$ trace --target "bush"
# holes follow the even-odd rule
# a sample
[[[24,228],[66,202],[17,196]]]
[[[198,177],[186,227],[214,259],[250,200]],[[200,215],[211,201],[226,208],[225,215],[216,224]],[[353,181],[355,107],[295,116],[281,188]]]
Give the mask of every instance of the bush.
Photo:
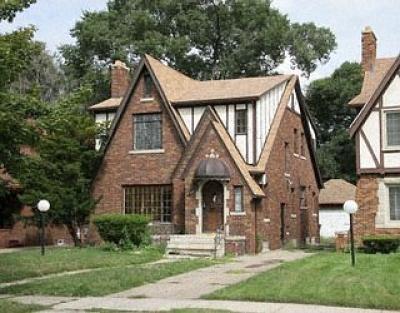
[[[139,247],[150,243],[150,234],[148,226],[149,222],[148,218],[142,215],[137,215],[131,214],[127,215],[117,214],[103,214],[95,217],[93,221],[102,239],[106,242],[112,243],[123,249],[130,249],[135,246]]]
[[[367,253],[372,253],[374,254],[378,252],[387,254],[392,252],[396,252],[398,248],[400,245],[400,239],[399,237],[389,236],[369,236],[362,239],[364,251]]]

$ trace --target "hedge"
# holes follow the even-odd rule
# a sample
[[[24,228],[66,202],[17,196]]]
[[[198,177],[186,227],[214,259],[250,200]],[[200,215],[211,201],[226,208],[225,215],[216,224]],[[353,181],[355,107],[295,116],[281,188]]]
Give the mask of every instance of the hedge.
[[[371,236],[365,237],[362,239],[364,251],[367,253],[372,253],[374,254],[378,252],[387,254],[392,252],[396,252],[400,245],[400,239],[399,237],[384,235],[380,235],[382,236]]]
[[[127,215],[119,214],[104,214],[96,216],[93,220],[102,239],[107,242],[113,243],[119,246],[130,244],[137,246],[145,245],[150,242],[150,234],[148,226],[150,220],[147,216],[132,214]]]

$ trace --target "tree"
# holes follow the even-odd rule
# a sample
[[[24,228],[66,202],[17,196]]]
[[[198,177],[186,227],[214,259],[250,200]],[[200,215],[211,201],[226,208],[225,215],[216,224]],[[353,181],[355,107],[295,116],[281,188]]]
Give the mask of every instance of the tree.
[[[318,131],[320,143],[317,153],[322,174],[325,179],[332,178],[343,178],[354,182],[356,178],[355,171],[355,147],[349,136],[347,130],[354,119],[356,115],[356,111],[347,105],[350,100],[360,92],[363,78],[361,66],[357,63],[345,62],[337,69],[334,72],[330,77],[313,81],[309,86],[306,95],[306,101],[314,118]]]
[[[87,89],[72,94],[48,107],[48,113],[36,120],[36,126],[42,134],[36,146],[36,154],[25,158],[22,172],[19,178],[23,184],[24,192],[20,197],[22,202],[31,206],[35,206],[38,200],[44,198],[49,200],[52,207],[48,214],[48,222],[54,224],[65,225],[76,245],[80,245],[81,239],[77,235],[84,225],[89,223],[89,217],[97,201],[90,196],[90,184],[99,162],[99,153],[94,150],[94,139],[97,133],[97,128],[94,120],[85,109],[82,104],[92,95]]]
[[[254,0],[244,1],[231,0],[221,1],[211,0],[193,1],[179,0],[175,1],[167,0],[148,1],[140,0],[110,0],[106,12],[85,12],[82,20],[77,23],[72,31],[72,36],[76,38],[77,44],[60,48],[68,71],[76,80],[96,71],[102,72],[116,58],[135,64],[141,54],[148,53],[163,60],[191,77],[201,79],[217,79],[270,74],[288,57],[293,65],[302,70],[305,75],[309,75],[316,67],[318,63],[323,63],[327,61],[331,52],[336,46],[335,37],[329,29],[316,26],[312,23],[301,24],[290,22],[287,16],[282,14],[271,6],[271,0]]]
[[[36,2],[38,0],[5,0],[0,3],[0,21],[3,20],[7,20],[11,23],[15,17],[17,12],[21,11],[28,7],[32,4]]]

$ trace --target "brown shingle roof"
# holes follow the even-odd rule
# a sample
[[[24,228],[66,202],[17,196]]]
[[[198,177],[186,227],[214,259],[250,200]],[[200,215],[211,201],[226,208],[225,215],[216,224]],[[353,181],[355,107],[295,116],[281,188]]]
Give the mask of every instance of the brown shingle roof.
[[[374,67],[371,71],[366,71],[364,77],[362,89],[359,95],[358,95],[349,102],[349,105],[353,107],[362,107],[370,98],[376,90],[378,88],[379,84],[385,76],[388,71],[396,60],[396,58],[382,58],[380,59],[376,59]]]
[[[117,109],[119,106],[122,100],[122,97],[117,97],[119,98],[110,98],[99,103],[91,106],[90,105],[89,110],[94,111],[101,111],[106,110]]]
[[[355,200],[356,190],[356,186],[342,179],[332,179],[324,183],[325,188],[320,191],[319,198],[319,204],[322,205],[338,204],[342,205],[347,200]]]
[[[161,86],[170,102],[175,104],[192,103],[203,103],[216,101],[220,100],[257,98],[267,91],[284,82],[290,79],[291,75],[280,75],[261,77],[246,78],[222,80],[216,80],[200,81],[194,80],[171,68],[148,55],[145,56],[148,61],[159,81]]]

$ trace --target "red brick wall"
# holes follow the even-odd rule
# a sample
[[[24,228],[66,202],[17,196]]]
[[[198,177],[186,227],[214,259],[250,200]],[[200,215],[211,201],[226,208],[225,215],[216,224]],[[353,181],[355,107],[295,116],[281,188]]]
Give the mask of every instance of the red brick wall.
[[[117,63],[112,65],[111,68],[111,95],[113,98],[117,97],[123,97],[125,94],[128,88],[130,83],[129,70],[124,63],[117,61]]]
[[[268,179],[268,184],[265,189],[267,197],[261,204],[262,210],[258,216],[258,231],[264,241],[269,241],[270,249],[275,249],[281,247],[280,234],[280,206],[282,202],[286,204],[285,224],[286,226],[285,232],[289,233],[285,238],[287,241],[300,238],[300,225],[299,188],[302,184],[307,187],[307,199],[308,207],[307,212],[309,237],[314,237],[318,240],[319,236],[318,201],[319,189],[315,178],[314,171],[308,148],[305,149],[305,159],[294,156],[293,151],[294,143],[294,128],[298,128],[298,135],[304,131],[302,125],[300,116],[287,108],[282,123],[279,128],[269,161],[266,167],[266,172]],[[289,142],[290,156],[290,186],[288,179],[284,176],[285,168],[285,142]],[[271,219],[265,223],[264,219]]]
[[[379,199],[378,192],[380,175],[365,175],[360,176],[357,183],[356,200],[359,206],[359,209],[354,217],[354,230],[357,241],[360,242],[363,236],[377,234],[400,234],[400,229],[394,228],[376,228],[375,219],[379,205]]]
[[[153,90],[154,101],[148,102],[141,102],[143,86],[143,74],[139,80],[109,146],[97,175],[92,186],[92,193],[95,198],[102,197],[95,210],[95,214],[106,213],[119,213],[123,212],[123,185],[150,184],[172,184],[172,174],[181,156],[183,149],[176,130],[162,103],[159,95],[155,88]],[[162,116],[163,140],[163,145],[164,153],[154,154],[129,154],[133,147],[133,114],[140,113],[154,113],[161,112]],[[179,196],[177,199],[174,194],[173,201],[177,209],[179,206]],[[174,217],[174,221],[177,223],[182,223],[182,218]],[[180,187],[174,187],[174,190]]]

